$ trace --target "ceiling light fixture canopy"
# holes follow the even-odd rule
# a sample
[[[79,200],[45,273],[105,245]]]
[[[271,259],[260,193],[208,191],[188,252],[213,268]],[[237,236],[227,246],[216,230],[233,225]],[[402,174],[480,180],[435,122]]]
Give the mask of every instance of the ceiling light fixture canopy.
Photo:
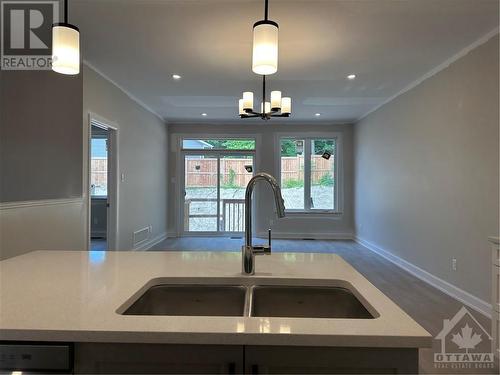
[[[277,23],[268,19],[269,7],[268,0],[265,0],[264,20],[260,20],[253,25],[253,45],[252,68],[254,73],[262,75],[270,75],[276,73],[278,68],[278,43],[279,27]]]
[[[54,23],[52,26],[52,70],[58,73],[69,75],[77,75],[80,71],[80,35],[78,27],[75,26],[68,23],[68,0],[64,0],[64,22],[60,23]]]
[[[291,97],[282,97],[281,91],[271,91],[270,97],[270,101],[266,101],[266,77],[264,74],[263,80],[262,100],[260,106],[260,112],[254,111],[254,96],[253,92],[243,92],[243,98],[239,100],[239,112],[240,118],[252,118],[259,117],[264,120],[268,120],[272,117],[289,117],[291,114]]]

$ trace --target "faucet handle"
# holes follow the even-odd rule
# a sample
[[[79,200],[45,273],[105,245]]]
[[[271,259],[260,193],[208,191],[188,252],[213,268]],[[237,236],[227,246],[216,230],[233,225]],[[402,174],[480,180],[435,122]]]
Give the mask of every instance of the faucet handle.
[[[252,250],[255,255],[267,255],[271,254],[272,249],[271,244],[271,229],[268,229],[268,244],[266,245],[260,245],[252,246]]]

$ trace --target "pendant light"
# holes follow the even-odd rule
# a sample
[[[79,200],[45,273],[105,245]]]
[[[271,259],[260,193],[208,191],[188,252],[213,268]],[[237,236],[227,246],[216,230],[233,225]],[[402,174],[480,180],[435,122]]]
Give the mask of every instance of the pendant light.
[[[68,0],[64,0],[64,22],[60,23],[56,23],[52,25],[52,70],[58,73],[69,75],[77,75],[80,71],[80,36],[79,29],[75,26],[68,23]]]
[[[262,75],[270,75],[276,73],[278,68],[278,43],[279,27],[277,23],[268,19],[268,0],[265,0],[265,14],[264,19],[255,23],[253,27],[253,48],[252,69],[254,73]]]
[[[265,0],[265,6],[264,19],[255,23],[253,29],[253,51],[252,68],[253,72],[262,76],[262,99],[259,112],[254,110],[254,96],[253,92],[244,92],[242,97],[238,102],[238,111],[240,118],[260,118],[267,121],[273,117],[290,117],[292,109],[291,97],[282,97],[282,91],[271,91],[270,96],[270,101],[267,100],[266,85],[266,75],[277,73],[278,63],[278,33],[279,27],[276,22],[268,20],[268,16],[269,0]]]

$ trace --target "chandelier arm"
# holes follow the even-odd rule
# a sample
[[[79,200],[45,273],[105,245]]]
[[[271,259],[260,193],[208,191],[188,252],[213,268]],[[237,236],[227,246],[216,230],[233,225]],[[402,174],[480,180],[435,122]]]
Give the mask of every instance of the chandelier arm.
[[[250,115],[254,115],[261,116],[262,114],[263,113],[252,111],[254,110],[245,110],[246,114]]]

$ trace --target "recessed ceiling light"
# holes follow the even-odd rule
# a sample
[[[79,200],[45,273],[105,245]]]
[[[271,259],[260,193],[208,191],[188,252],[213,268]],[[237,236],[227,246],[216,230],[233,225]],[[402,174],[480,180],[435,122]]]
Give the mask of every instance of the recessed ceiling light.
[[[321,113],[316,113],[315,115],[316,117],[320,117],[321,115]]]
[[[207,113],[202,113],[201,115],[205,117],[207,116]]]
[[[183,77],[177,74],[173,74],[172,77],[174,80],[179,80]]]
[[[351,74],[347,76],[347,79],[349,80],[353,80],[357,77],[356,76],[355,74]]]

